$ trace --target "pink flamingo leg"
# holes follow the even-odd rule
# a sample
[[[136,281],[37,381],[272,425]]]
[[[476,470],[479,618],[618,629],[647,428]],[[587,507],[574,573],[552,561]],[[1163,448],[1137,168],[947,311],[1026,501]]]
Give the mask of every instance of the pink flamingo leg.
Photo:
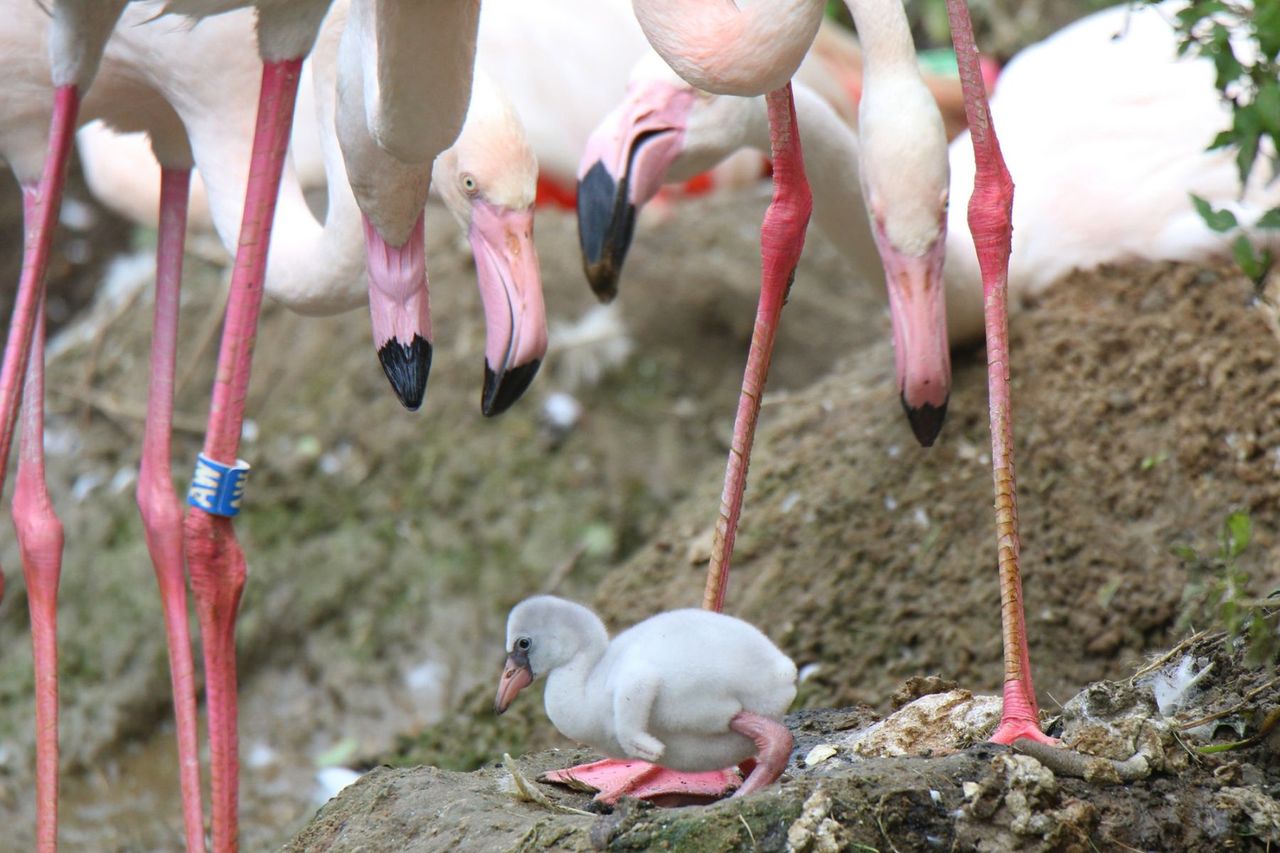
[[[795,740],[785,725],[767,717],[742,710],[730,721],[730,729],[752,739],[758,749],[754,766],[743,785],[734,793],[734,797],[744,796],[768,786],[778,779],[786,768]]]
[[[56,602],[63,547],[63,528],[54,511],[45,483],[43,443],[43,383],[44,316],[42,299],[37,307],[23,396],[21,444],[12,512],[26,581],[31,622],[35,669],[36,744],[37,850],[56,851],[59,755],[58,742],[58,689],[56,619]]]
[[[7,467],[35,321],[37,305],[42,299],[54,231],[59,213],[67,166],[76,127],[79,99],[74,85],[56,88],[47,153],[41,179],[36,187],[23,187],[25,240],[23,265],[0,374],[0,486]]]
[[[14,508],[31,612],[36,676],[37,751],[37,850],[56,850],[58,767],[56,637],[56,590],[61,559],[62,531],[44,489],[42,416],[43,372],[43,334],[35,331],[43,322],[42,304],[53,233],[61,203],[67,165],[77,119],[79,99],[74,85],[56,88],[46,159],[38,186],[24,186],[24,260],[0,374],[0,487],[6,471],[25,381],[39,400],[25,414],[23,447]],[[34,360],[29,357],[33,346],[42,355]],[[32,376],[28,370],[37,362],[39,375]],[[0,595],[3,591],[3,577],[0,573]]]
[[[271,227],[291,126],[302,59],[265,62],[245,205],[204,446],[204,456],[226,464],[236,463],[261,300]],[[215,515],[193,506],[185,521],[185,548],[203,641],[210,745],[214,851],[225,853],[238,848],[238,759],[235,621],[246,575],[245,559],[228,516]]]
[[[812,206],[811,194],[805,175],[791,84],[766,94],[773,160],[774,193],[762,226],[762,287],[737,414],[703,604],[704,608],[722,611],[727,584],[729,564],[742,503],[751,448],[780,315],[800,257]],[[550,781],[586,784],[600,791],[595,799],[613,803],[622,795],[650,798],[666,795],[721,796],[742,783],[732,769],[705,773],[682,773],[643,762],[608,760],[552,772],[543,777]],[[760,764],[748,779],[756,780],[750,792],[778,778],[771,763],[760,777]]]
[[[990,114],[978,53],[965,0],[946,0],[976,161],[975,188],[967,211],[983,278],[988,364],[990,412],[1005,676],[1002,718],[991,740],[1008,745],[1021,737],[1054,745],[1058,741],[1043,734],[1039,728],[1037,703],[1031,677],[1019,566],[1020,543],[1016,505],[1009,365],[1007,300],[1008,262],[1011,248],[1013,183],[1002,156]]]
[[[137,499],[163,605],[175,715],[186,844],[189,853],[201,853],[205,849],[200,777],[195,680],[187,613],[187,598],[183,551],[183,515],[171,475],[171,438],[179,301],[190,179],[190,169],[163,168],[162,173],[150,386],[137,493]]]
[[[745,489],[749,459],[780,315],[801,255],[812,206],[811,194],[805,173],[791,84],[766,95],[772,149],[774,193],[763,222],[761,241],[762,267],[761,292],[736,419],[703,603],[704,608],[721,611],[723,607],[733,547]]]

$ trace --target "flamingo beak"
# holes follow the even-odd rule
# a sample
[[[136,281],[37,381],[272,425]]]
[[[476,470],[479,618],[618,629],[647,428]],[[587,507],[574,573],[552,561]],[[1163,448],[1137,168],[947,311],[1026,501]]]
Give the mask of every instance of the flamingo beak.
[[[389,245],[368,218],[364,218],[371,318],[375,344],[384,372],[401,402],[410,411],[416,411],[423,403],[432,358],[431,321],[425,264],[424,215],[420,215],[406,242],[398,247]]]
[[[500,715],[505,712],[520,691],[531,684],[534,678],[528,659],[527,653],[522,651],[513,651],[508,655],[500,680],[495,699],[494,708],[496,714]]]
[[[696,96],[692,90],[660,81],[637,81],[629,87],[626,99],[600,123],[589,139],[580,163],[577,204],[580,242],[586,275],[599,300],[607,302],[616,297],[620,273],[633,236],[637,211],[658,192],[670,167],[683,149],[684,133]]]
[[[882,261],[886,275],[895,348],[896,371],[901,401],[914,434],[922,446],[931,447],[940,432],[945,418],[951,379],[945,300],[942,271],[945,254],[945,237],[941,234],[933,245],[920,256],[909,256],[895,249],[884,239],[878,239]]]
[[[527,389],[535,376],[547,349],[547,327],[538,259],[533,240],[533,212],[531,207],[520,209],[505,208],[479,198],[473,201],[469,237],[476,263],[477,275],[486,321],[485,378],[480,407],[485,416],[495,416],[507,410]]]

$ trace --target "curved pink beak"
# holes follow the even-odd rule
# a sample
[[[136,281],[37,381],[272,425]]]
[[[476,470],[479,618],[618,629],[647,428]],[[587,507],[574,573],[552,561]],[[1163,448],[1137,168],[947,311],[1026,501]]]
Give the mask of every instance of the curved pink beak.
[[[618,280],[633,233],[638,209],[654,197],[664,182],[668,170],[683,149],[684,133],[696,96],[694,90],[662,81],[634,81],[628,88],[626,99],[603,120],[589,138],[580,162],[577,204],[580,242],[586,275],[594,291],[603,302],[616,297]]]
[[[485,379],[481,404],[483,415],[494,416],[505,411],[526,391],[536,374],[547,349],[546,318],[537,252],[533,240],[533,208],[509,209],[478,198],[473,203],[469,237],[477,268],[477,277],[486,319]]]
[[[945,232],[921,256],[909,256],[891,247],[877,228],[877,241],[886,276],[894,340],[896,369],[901,401],[915,436],[922,446],[931,446],[939,434],[945,419],[951,379],[945,298],[942,274],[945,255]]]
[[[508,655],[500,680],[495,699],[494,708],[496,714],[501,715],[510,705],[519,692],[533,682],[533,675],[528,660],[527,653],[520,651],[514,651]]]

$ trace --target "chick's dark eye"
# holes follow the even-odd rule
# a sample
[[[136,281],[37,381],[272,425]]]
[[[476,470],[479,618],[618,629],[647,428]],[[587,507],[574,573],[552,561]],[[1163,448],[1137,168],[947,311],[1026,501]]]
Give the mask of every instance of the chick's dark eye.
[[[531,640],[525,636],[516,640],[515,647],[521,651],[528,651],[531,646]]]

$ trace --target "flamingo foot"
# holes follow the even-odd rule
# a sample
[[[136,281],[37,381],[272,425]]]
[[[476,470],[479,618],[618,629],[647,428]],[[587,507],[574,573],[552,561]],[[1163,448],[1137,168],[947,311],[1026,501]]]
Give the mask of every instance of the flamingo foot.
[[[580,790],[597,791],[594,801],[610,805],[616,804],[621,797],[626,796],[649,800],[672,797],[688,800],[712,800],[721,798],[743,784],[741,777],[732,769],[691,773],[675,771],[643,761],[606,759],[600,761],[545,773],[539,777],[539,781],[561,784]]]
[[[1027,699],[1026,685],[1017,680],[1010,680],[1005,683],[1001,720],[989,741],[1010,746],[1018,739],[1025,739],[1051,746],[1061,746],[1060,741],[1043,733],[1039,726],[1035,705]]]

